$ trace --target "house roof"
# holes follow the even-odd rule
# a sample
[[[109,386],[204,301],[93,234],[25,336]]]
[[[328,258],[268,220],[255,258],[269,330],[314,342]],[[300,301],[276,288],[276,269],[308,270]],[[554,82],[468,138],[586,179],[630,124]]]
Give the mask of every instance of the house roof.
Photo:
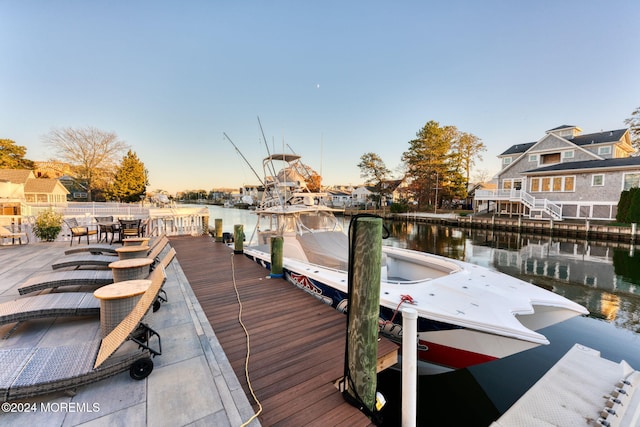
[[[617,130],[613,130],[576,136],[569,138],[563,138],[581,147],[588,145],[595,144],[599,144],[619,141],[627,131],[627,129],[619,129]],[[517,144],[512,146],[500,155],[501,156],[513,154],[520,154],[527,151],[538,142],[530,142],[532,143]],[[565,128],[571,128],[576,126],[572,126],[562,125],[547,132]]]
[[[523,153],[530,149],[532,146],[536,144],[536,142],[531,142],[529,143],[517,144],[512,146],[501,154],[500,155],[500,156],[512,154],[518,154]]]
[[[556,127],[547,131],[547,132],[551,132],[563,129],[571,128],[575,128],[578,126],[572,125],[563,125]]]
[[[32,170],[22,169],[0,169],[0,180],[8,181],[17,184],[26,184],[27,180],[34,177]]]
[[[596,144],[619,141],[628,129],[617,129],[619,130],[614,130],[595,133],[584,135],[580,135],[573,138],[569,138],[568,140],[579,146],[583,146],[592,144]]]
[[[622,168],[635,168],[640,170],[640,157],[628,157],[624,158],[618,158],[598,160],[591,160],[560,163],[523,172],[526,174],[534,174],[558,171],[569,171],[591,169]]]
[[[63,185],[56,179],[41,178],[39,179],[30,179],[25,183],[24,188],[24,193],[54,193],[57,188],[60,189],[57,193],[69,193]]]

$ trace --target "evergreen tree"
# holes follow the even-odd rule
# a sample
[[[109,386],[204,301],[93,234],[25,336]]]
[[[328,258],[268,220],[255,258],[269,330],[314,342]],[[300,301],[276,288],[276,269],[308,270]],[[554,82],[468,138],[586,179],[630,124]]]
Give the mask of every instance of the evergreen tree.
[[[616,221],[621,223],[625,223],[626,221],[631,201],[630,193],[627,189],[621,192],[621,193],[617,208],[616,217]]]
[[[640,188],[634,187],[629,190],[630,198],[630,204],[625,223],[636,223],[636,224],[640,223]]]
[[[129,150],[126,156],[124,156],[121,163],[116,172],[114,181],[109,188],[108,195],[109,199],[125,202],[136,202],[141,200],[146,194],[146,187],[148,184],[148,172],[145,168],[143,163],[139,160],[135,152]]]
[[[451,196],[451,187],[455,182],[459,185],[461,174],[455,172],[455,166],[452,160],[452,148],[459,133],[455,126],[447,126],[441,127],[437,121],[429,121],[416,135],[416,139],[409,141],[410,148],[402,155],[407,168],[407,174],[412,180],[411,189],[420,206],[429,205],[438,205],[439,200]]]
[[[0,139],[0,168],[5,169],[26,169],[30,170],[34,169],[34,162],[24,158],[26,151],[26,147],[18,145],[11,139]]]

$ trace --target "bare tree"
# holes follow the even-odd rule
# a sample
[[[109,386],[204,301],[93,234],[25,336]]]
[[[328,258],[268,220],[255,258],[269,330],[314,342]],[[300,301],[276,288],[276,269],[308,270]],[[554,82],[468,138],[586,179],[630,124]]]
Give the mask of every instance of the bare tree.
[[[121,141],[115,133],[103,131],[93,127],[88,127],[76,129],[70,127],[59,129],[54,129],[42,137],[43,142],[53,149],[57,160],[65,162],[71,165],[75,172],[75,179],[84,183],[88,194],[88,200],[91,201],[92,197],[91,192],[96,189],[105,189],[111,180],[120,160],[129,147],[125,142]]]

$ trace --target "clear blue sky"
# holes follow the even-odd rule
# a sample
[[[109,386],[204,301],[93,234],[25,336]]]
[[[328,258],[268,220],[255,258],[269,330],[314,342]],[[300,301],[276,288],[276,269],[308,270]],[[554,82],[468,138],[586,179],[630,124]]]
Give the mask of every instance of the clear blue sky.
[[[623,128],[625,119],[640,105],[640,0],[583,1],[325,1],[170,1],[0,0],[0,136],[27,147],[27,159],[46,160],[52,156],[40,139],[53,128],[91,126],[114,132],[132,147],[150,172],[150,188],[171,191],[233,187],[258,182],[222,133],[226,132],[258,171],[266,153],[257,119],[261,119],[270,148],[280,152],[284,141],[323,176],[325,184],[360,184],[359,158],[368,151],[379,154],[391,170],[397,167],[408,142],[431,119],[480,137],[489,149],[476,167],[493,173],[500,169],[496,156],[513,144],[538,140],[547,130],[563,124],[578,125],[586,133]]]

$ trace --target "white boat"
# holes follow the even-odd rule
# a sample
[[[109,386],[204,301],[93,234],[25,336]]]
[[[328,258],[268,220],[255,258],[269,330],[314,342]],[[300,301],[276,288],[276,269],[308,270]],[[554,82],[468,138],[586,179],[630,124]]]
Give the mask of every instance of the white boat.
[[[550,342],[538,330],[576,316],[589,313],[585,308],[559,295],[502,273],[479,266],[422,252],[383,246],[380,303],[380,333],[400,343],[402,332],[402,317],[398,310],[408,303],[418,312],[418,356],[421,361],[451,369],[463,368],[508,356]],[[272,236],[283,236],[283,273],[288,281],[338,310],[346,311],[348,287],[348,238],[330,208],[323,204],[326,194],[307,192],[304,175],[308,168],[301,163],[298,155],[274,154],[265,159],[263,165],[267,174],[263,199],[256,210],[259,217],[256,230],[244,250],[245,255],[270,269],[271,256],[270,243]],[[285,162],[276,174],[275,162]]]

